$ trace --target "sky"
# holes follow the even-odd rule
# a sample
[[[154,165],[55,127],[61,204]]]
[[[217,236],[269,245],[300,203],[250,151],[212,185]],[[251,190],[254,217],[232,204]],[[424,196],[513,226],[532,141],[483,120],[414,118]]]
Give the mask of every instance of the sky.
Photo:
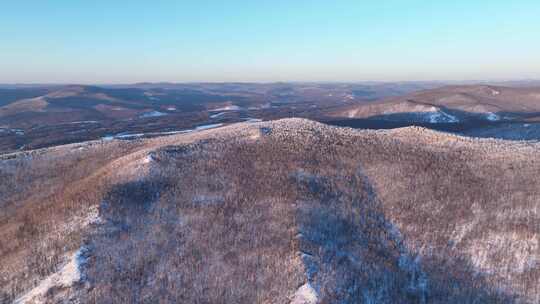
[[[540,79],[540,0],[454,0],[450,1],[402,0],[363,1],[359,0],[257,0],[199,1],[45,0],[1,0],[0,7],[0,83],[122,83],[167,81],[172,82],[216,82],[231,81],[254,82],[289,81],[371,81]]]

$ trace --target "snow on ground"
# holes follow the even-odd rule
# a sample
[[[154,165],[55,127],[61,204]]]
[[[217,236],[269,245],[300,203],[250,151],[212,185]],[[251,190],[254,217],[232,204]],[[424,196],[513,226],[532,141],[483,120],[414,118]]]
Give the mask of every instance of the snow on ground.
[[[142,118],[159,117],[168,115],[169,114],[157,111],[150,111],[152,112],[147,112],[140,115],[139,117]]]
[[[345,100],[346,101],[350,100],[354,100],[355,98],[356,97],[352,94],[348,94],[344,96]]]
[[[486,114],[486,119],[492,121],[499,121],[500,119],[500,117],[494,113],[490,112],[489,112],[487,113]]]
[[[254,106],[248,107],[248,110],[253,110],[268,109],[272,108],[272,107],[271,103],[266,103],[260,106]]]
[[[210,114],[210,118],[216,118],[221,116],[227,113],[225,112],[219,112],[219,113],[211,115]]]
[[[221,123],[217,123],[219,124],[210,124],[198,126],[195,129],[195,131],[198,131],[210,129],[220,127],[224,124]]]
[[[431,113],[427,113],[427,118],[430,123],[455,123],[460,122],[458,118],[454,116],[439,110]]]
[[[146,134],[144,133],[137,133],[133,134],[118,134],[113,137],[115,138],[120,139],[124,139],[137,138],[142,137]]]
[[[222,122],[217,124],[211,124],[198,126],[194,129],[190,129],[174,131],[157,132],[139,133],[121,133],[114,135],[107,135],[101,138],[101,139],[105,141],[109,141],[115,139],[132,139],[141,138],[145,136],[159,136],[179,134],[187,133],[215,128],[223,126]]]
[[[179,131],[172,131],[160,132],[146,133],[149,135],[170,135],[186,133],[192,132],[192,130],[181,130]]]
[[[144,92],[143,94],[149,98],[151,100],[159,100],[158,98],[154,96],[154,93],[150,92]]]
[[[220,108],[209,110],[212,112],[229,111],[238,111],[242,109],[242,108],[236,105],[230,105]]]
[[[93,120],[90,120],[86,121],[77,121],[71,122],[68,124],[91,124],[100,123],[97,121]]]
[[[1,128],[0,128],[0,133],[13,133],[20,136],[25,135],[25,134],[24,130],[20,129]]]
[[[44,297],[50,289],[55,287],[64,288],[69,288],[83,280],[81,269],[87,261],[88,247],[82,246],[77,250],[68,254],[64,258],[64,263],[60,266],[58,271],[41,280],[38,285],[16,299],[14,303],[18,304],[29,303],[40,303],[45,301]],[[82,216],[76,216],[67,223],[58,227],[58,233],[68,234],[73,231],[79,231],[92,224],[100,222],[98,207],[94,206],[88,210],[86,214]]]
[[[99,211],[97,206],[94,206],[84,211],[83,210],[83,214],[74,216],[66,223],[58,227],[58,234],[64,234],[82,230],[83,229],[91,224],[99,223],[100,220],[99,215]]]
[[[495,268],[500,273],[504,275],[525,273],[538,267],[540,260],[537,255],[540,249],[540,242],[537,238],[513,232],[505,232],[503,233],[489,233],[485,239],[478,240],[467,248],[467,252],[472,265],[481,272],[489,274],[495,272]],[[513,254],[507,254],[510,248]],[[501,268],[503,264],[505,268]]]
[[[144,136],[161,135],[169,135],[174,134],[181,133],[181,131],[175,131],[171,132],[164,132],[144,133],[130,133],[126,134],[122,133],[114,135],[109,135],[102,137],[102,140],[109,141],[115,139],[133,139],[140,138]]]
[[[154,156],[153,158],[152,154],[148,154],[142,161],[143,164],[148,164],[152,162],[153,160],[154,162]]]
[[[318,294],[315,289],[311,286],[309,282],[300,287],[296,292],[292,301],[291,304],[314,304],[318,302]]]
[[[84,246],[67,256],[66,257],[66,262],[57,272],[50,275],[43,280],[35,287],[14,301],[15,304],[31,303],[38,302],[44,302],[44,297],[49,290],[54,287],[59,287],[68,288],[81,281],[82,278],[80,269],[86,262],[86,258],[84,254],[87,250]]]

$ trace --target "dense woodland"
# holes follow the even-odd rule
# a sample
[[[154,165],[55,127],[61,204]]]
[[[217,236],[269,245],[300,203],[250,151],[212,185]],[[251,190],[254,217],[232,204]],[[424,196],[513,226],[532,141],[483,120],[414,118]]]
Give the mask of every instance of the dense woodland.
[[[98,141],[6,155],[0,161],[0,300],[7,303],[20,299],[59,303],[74,301],[85,303],[514,303],[538,303],[540,299],[540,181],[536,176],[540,170],[539,143],[466,138],[415,127],[383,131],[362,131],[328,126],[303,119],[288,119],[271,122],[238,124],[213,130],[150,139]],[[75,259],[77,277],[67,282],[64,277],[71,259]]]

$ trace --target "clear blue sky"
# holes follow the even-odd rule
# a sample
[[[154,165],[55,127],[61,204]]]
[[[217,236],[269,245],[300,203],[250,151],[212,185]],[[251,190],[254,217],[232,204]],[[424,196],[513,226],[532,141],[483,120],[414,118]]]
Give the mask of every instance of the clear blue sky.
[[[0,82],[122,83],[144,81],[314,81],[509,79],[540,78],[540,0],[454,0],[450,1],[392,0],[365,1],[361,0],[260,0],[180,1],[62,0],[5,0],[0,6]]]

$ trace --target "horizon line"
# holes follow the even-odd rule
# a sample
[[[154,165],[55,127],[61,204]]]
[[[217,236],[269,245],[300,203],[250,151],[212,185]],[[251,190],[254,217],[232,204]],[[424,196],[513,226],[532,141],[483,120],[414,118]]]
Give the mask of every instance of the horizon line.
[[[426,80],[367,80],[349,81],[345,80],[341,81],[332,80],[334,81],[316,80],[309,81],[293,80],[259,81],[150,81],[128,82],[15,82],[11,83],[7,82],[0,82],[0,86],[67,86],[71,85],[92,86],[107,85],[111,86],[134,85],[157,85],[161,84],[165,85],[200,84],[276,84],[285,83],[308,84],[357,84],[372,83],[376,84],[389,83],[471,83],[494,82],[540,82],[540,78],[505,78],[503,79],[468,79],[460,80],[452,79],[444,80],[440,79]]]

